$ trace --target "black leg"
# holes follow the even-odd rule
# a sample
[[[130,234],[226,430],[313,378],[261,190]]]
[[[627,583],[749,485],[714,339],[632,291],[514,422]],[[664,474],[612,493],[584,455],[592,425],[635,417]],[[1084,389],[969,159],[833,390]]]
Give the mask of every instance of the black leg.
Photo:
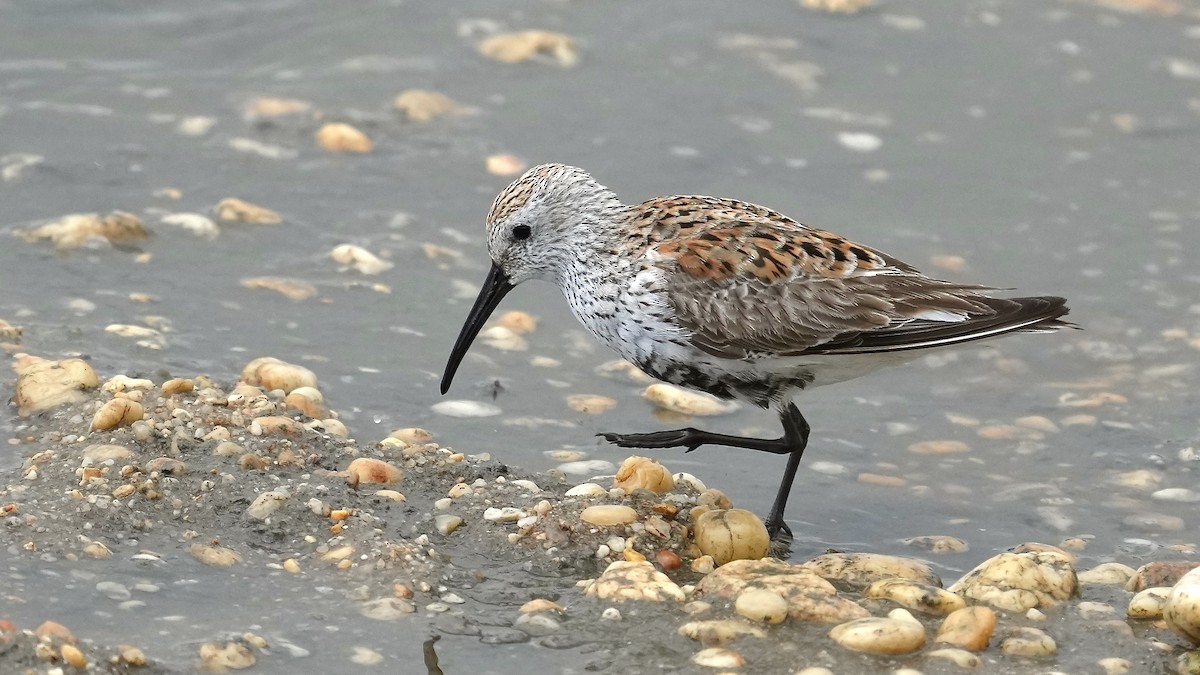
[[[783,518],[787,500],[803,453],[808,441],[810,426],[794,404],[790,404],[780,415],[785,435],[776,439],[761,439],[721,434],[690,428],[640,434],[600,433],[606,440],[621,447],[656,448],[685,447],[689,452],[704,444],[719,445],[757,450],[777,454],[788,454],[789,458],[775,501],[765,523],[772,539],[776,539],[781,532],[790,538],[791,532]]]

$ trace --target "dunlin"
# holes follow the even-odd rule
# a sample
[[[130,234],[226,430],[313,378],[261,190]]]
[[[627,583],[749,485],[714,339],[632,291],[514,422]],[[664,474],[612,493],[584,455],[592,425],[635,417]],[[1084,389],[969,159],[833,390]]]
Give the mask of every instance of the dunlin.
[[[785,505],[811,428],[792,400],[801,390],[845,380],[943,348],[1019,332],[1047,332],[1072,325],[1060,319],[1069,312],[1062,297],[994,298],[989,287],[937,280],[892,257],[829,232],[805,226],[773,210],[747,202],[703,196],[667,196],[627,206],[583,169],[557,164],[536,165],[498,195],[487,218],[487,246],[493,263],[450,355],[440,387],[444,395],[466,351],[495,307],[514,286],[531,279],[544,279],[559,286],[576,318],[597,338],[654,378],[728,399],[738,399],[779,412],[784,434],[775,440],[712,433],[692,428],[637,434],[605,433],[601,436],[621,447],[658,448],[722,445],[790,455],[766,524],[772,537],[791,532],[784,520]]]

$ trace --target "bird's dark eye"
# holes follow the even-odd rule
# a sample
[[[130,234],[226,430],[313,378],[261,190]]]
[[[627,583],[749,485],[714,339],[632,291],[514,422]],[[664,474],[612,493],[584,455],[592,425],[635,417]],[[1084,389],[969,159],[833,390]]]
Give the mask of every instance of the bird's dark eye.
[[[518,240],[523,240],[528,239],[531,235],[531,228],[527,225],[518,225],[513,228],[512,233],[513,237]]]

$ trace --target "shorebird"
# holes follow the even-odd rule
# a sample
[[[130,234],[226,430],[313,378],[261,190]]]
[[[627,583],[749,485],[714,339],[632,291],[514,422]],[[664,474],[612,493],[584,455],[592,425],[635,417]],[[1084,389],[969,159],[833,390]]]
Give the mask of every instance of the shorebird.
[[[779,488],[765,523],[772,539],[792,535],[783,513],[811,429],[792,399],[805,389],[850,379],[940,349],[1019,332],[1048,332],[1073,325],[1061,319],[1069,312],[1063,297],[995,298],[990,287],[937,280],[893,257],[830,232],[806,226],[774,210],[743,201],[705,196],[665,196],[628,206],[581,168],[545,163],[532,168],[497,195],[486,221],[491,268],[450,354],[440,387],[445,395],[466,351],[497,305],[516,285],[535,278],[558,285],[578,321],[601,341],[655,379],[779,412],[784,434],[775,439],[741,437],[688,428],[650,433],[601,433],[606,440],[621,447],[694,449],[706,443],[789,455]]]

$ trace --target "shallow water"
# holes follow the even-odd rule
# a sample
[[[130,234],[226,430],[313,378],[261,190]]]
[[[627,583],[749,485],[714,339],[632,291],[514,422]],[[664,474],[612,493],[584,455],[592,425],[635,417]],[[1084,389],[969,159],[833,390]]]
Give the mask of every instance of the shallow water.
[[[440,443],[537,471],[555,467],[545,451],[570,448],[616,464],[629,453],[597,442],[596,432],[669,429],[640,397],[641,386],[597,376],[594,369],[614,357],[583,334],[553,287],[532,284],[514,291],[501,308],[531,311],[541,322],[524,353],[475,345],[449,397],[494,402],[501,416],[460,420],[431,413],[444,360],[486,269],[481,223],[493,196],[510,179],[486,173],[483,158],[494,153],[584,166],[629,202],[675,192],[748,198],[881,249],[938,276],[1067,297],[1082,331],[1010,338],[981,349],[941,354],[867,378],[810,392],[798,401],[815,430],[788,509],[798,560],[830,547],[913,554],[904,537],[949,533],[970,543],[971,553],[934,558],[948,577],[1015,543],[1092,536],[1082,559],[1132,562],[1165,546],[1194,544],[1195,508],[1114,484],[1115,474],[1144,468],[1162,473],[1161,487],[1200,489],[1196,466],[1179,453],[1200,443],[1194,382],[1200,335],[1200,281],[1188,254],[1200,247],[1195,159],[1200,151],[1200,17],[1119,12],[1089,3],[973,2],[948,5],[896,1],[851,17],[807,11],[794,2],[752,3],[719,13],[684,2],[363,3],[355,7],[318,2],[13,3],[0,1],[0,166],[18,166],[18,153],[41,157],[0,184],[0,318],[25,327],[22,349],[42,356],[85,353],[101,373],[207,373],[231,381],[250,358],[265,354],[308,365],[320,376],[326,399],[364,443],[401,426],[425,426]],[[155,236],[129,250],[77,250],[64,254],[8,236],[7,230],[70,213],[118,209],[142,215]],[[783,462],[745,450],[660,451],[671,470],[692,472],[759,514],[768,510]],[[257,96],[295,97],[369,132],[377,147],[365,156],[331,154],[312,143],[312,122],[260,127],[243,120],[243,106]],[[564,31],[579,43],[579,65],[495,63],[475,52],[488,28]],[[204,212],[231,195],[278,210],[284,225],[231,225],[211,242],[158,222],[159,212]],[[421,125],[400,120],[390,98],[410,86],[436,89],[477,110],[475,115]],[[947,413],[991,424],[1044,415],[1061,429],[1034,440],[986,439]],[[338,270],[327,251],[345,241],[362,245],[397,264],[376,278]],[[112,323],[145,324],[147,316],[163,317],[167,347],[151,351],[103,330]],[[773,415],[745,408],[733,415],[695,423],[718,431],[778,434]],[[317,285],[317,297],[298,302],[239,282],[260,275],[296,277]],[[589,417],[566,407],[566,394],[608,395],[620,402],[613,411]],[[912,454],[909,444],[930,439],[962,439],[971,450],[951,455]],[[235,137],[281,146],[295,157],[272,160],[229,147]],[[838,140],[844,134],[874,134],[882,146],[863,153]],[[193,137],[178,130],[185,117],[211,117],[211,129]],[[577,659],[572,653],[524,649],[558,668]],[[1106,391],[1126,399],[1090,407],[1064,406]],[[900,488],[858,482],[861,472],[899,477]],[[1063,426],[1064,417],[1094,414],[1094,425]],[[15,450],[0,455],[0,467],[17,467],[24,457]],[[936,256],[962,256],[962,270],[939,266]],[[20,560],[9,563],[32,583],[39,573]],[[534,355],[560,360],[553,370],[530,365]],[[88,632],[106,639],[105,617],[97,615]],[[426,242],[456,252],[430,259]],[[129,301],[134,291],[153,295],[148,305]],[[423,635],[397,650],[418,654]],[[167,187],[182,191],[179,200],[154,195]],[[1166,516],[1140,526],[1131,515]],[[498,646],[477,659],[500,659]]]

